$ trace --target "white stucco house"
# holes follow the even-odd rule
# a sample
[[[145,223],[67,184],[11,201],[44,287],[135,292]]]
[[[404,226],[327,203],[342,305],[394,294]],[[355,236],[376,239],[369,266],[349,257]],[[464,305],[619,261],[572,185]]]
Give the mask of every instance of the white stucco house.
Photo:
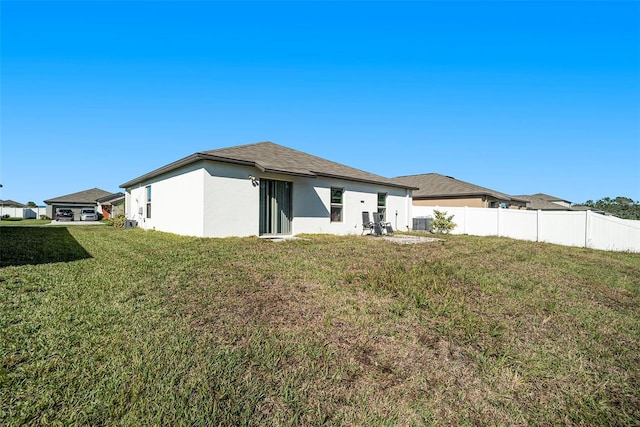
[[[362,230],[362,212],[381,212],[396,230],[408,230],[410,226],[413,187],[367,172],[269,142],[250,144],[195,153],[120,185],[125,191],[127,219],[136,221],[139,227],[183,235],[206,237],[294,235],[304,233],[360,234]]]

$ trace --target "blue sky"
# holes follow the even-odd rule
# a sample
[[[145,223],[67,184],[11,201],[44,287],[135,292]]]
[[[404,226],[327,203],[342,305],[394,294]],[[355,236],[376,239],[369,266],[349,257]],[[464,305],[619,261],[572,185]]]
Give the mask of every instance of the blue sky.
[[[188,2],[1,1],[0,198],[35,202],[95,187],[116,192],[120,184],[194,152],[267,140],[388,177],[436,172],[513,195],[543,192],[576,202],[623,195],[640,201],[640,3],[634,2]]]

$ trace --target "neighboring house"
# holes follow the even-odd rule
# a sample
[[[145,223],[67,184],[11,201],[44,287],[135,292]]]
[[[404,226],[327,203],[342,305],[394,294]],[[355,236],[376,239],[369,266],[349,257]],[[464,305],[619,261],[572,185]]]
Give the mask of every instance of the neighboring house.
[[[524,209],[527,201],[500,192],[436,173],[429,173],[416,175],[400,176],[392,179],[395,182],[419,188],[413,191],[413,206],[421,206],[462,207],[499,208],[497,207],[507,208]]]
[[[531,195],[522,195],[514,196],[520,199],[526,200],[528,210],[553,210],[562,211],[583,210],[585,209],[573,209],[570,201],[562,199],[542,193],[539,193]]]
[[[99,198],[96,200],[98,207],[98,212],[102,214],[103,218],[107,219],[111,217],[114,217],[120,214],[124,214],[125,194],[121,192],[118,192]]]
[[[46,213],[49,218],[55,219],[55,216],[58,209],[65,208],[71,209],[74,214],[74,220],[80,220],[80,212],[82,208],[87,207],[97,208],[97,200],[106,196],[112,195],[112,193],[96,188],[57,197],[44,201],[46,205]]]
[[[0,200],[0,207],[15,208],[25,208],[28,206],[27,205],[11,200]]]
[[[411,218],[411,186],[270,142],[252,144],[195,153],[120,185],[125,189],[127,219],[136,221],[143,229],[153,229],[177,234],[206,237],[294,235],[304,233],[360,234],[362,229],[362,212],[381,212],[394,228],[408,231]]]

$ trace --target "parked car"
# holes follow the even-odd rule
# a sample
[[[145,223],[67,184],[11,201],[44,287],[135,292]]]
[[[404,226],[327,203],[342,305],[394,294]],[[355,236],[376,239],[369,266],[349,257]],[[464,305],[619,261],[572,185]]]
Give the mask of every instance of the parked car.
[[[98,219],[98,214],[97,214],[95,209],[93,208],[82,208],[81,211],[81,218],[80,216],[81,221],[97,221]]]
[[[56,219],[59,221],[66,220],[73,221],[74,219],[74,215],[72,210],[70,209],[58,209],[57,213],[56,214]]]

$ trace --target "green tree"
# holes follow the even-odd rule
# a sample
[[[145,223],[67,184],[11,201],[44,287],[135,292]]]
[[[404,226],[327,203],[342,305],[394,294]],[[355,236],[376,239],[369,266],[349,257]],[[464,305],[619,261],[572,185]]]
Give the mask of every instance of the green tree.
[[[640,202],[624,196],[619,196],[614,198],[605,197],[594,202],[593,200],[589,200],[583,203],[584,206],[592,207],[596,210],[600,210],[609,214],[625,219],[640,220]]]
[[[36,202],[31,201],[30,200],[27,204],[28,207],[36,207],[38,206],[34,203]]]
[[[447,216],[447,212],[445,211],[433,210],[435,218],[431,225],[433,232],[438,233],[448,233],[455,228],[457,224],[455,224],[452,220],[454,217],[454,215]]]

